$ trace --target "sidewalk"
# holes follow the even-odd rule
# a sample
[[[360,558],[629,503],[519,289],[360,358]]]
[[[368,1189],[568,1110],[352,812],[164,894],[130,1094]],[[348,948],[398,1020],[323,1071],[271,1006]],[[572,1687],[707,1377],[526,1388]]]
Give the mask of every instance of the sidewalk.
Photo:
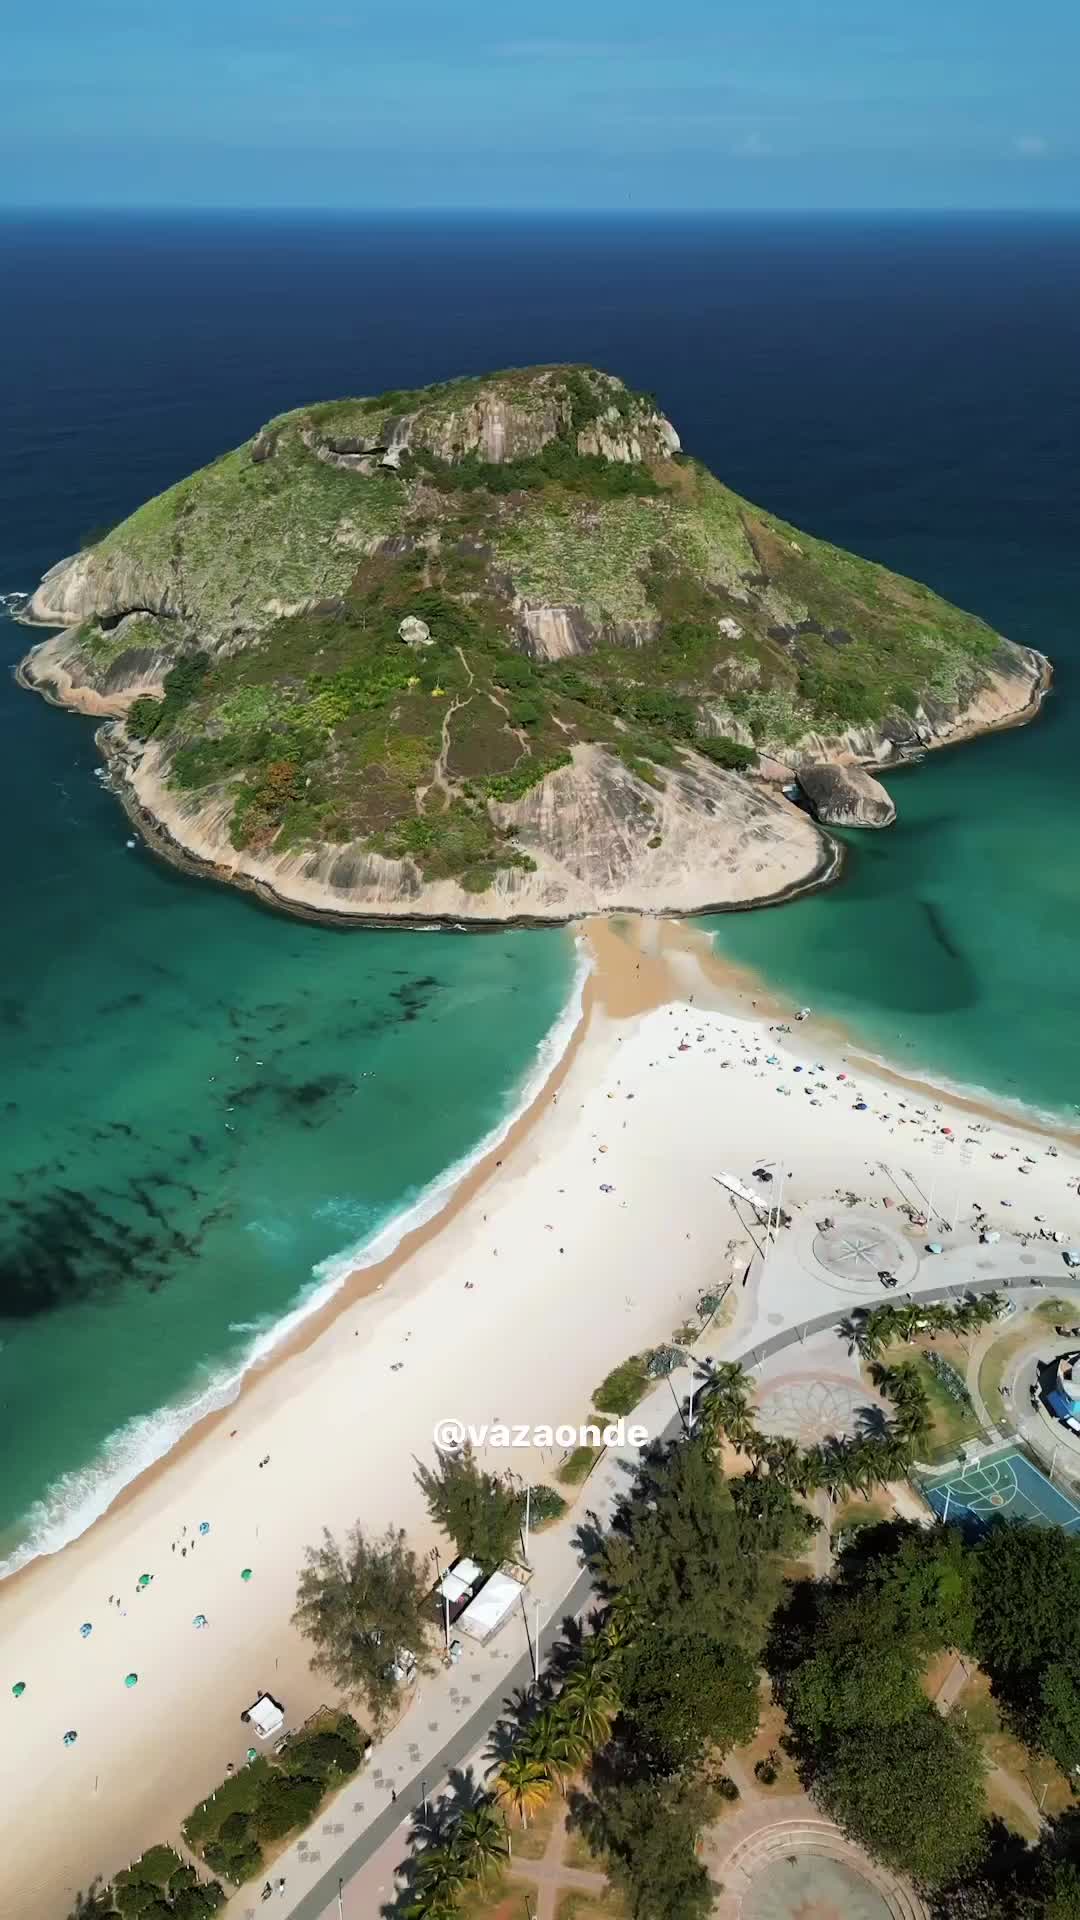
[[[450,1771],[468,1759],[478,1785],[486,1782],[485,1736],[499,1717],[504,1701],[533,1682],[532,1635],[537,1601],[540,1615],[540,1659],[559,1636],[563,1621],[588,1609],[591,1576],[582,1570],[578,1530],[587,1519],[606,1529],[618,1496],[633,1476],[640,1450],[629,1446],[604,1453],[571,1520],[531,1539],[530,1556],[534,1570],[523,1607],[484,1648],[467,1643],[461,1664],[420,1680],[416,1698],[396,1728],[372,1750],[368,1763],[324,1810],[318,1825],[289,1845],[270,1870],[232,1896],[224,1911],[230,1920],[258,1920],[259,1914],[288,1915],[294,1920],[335,1920],[340,1911],[345,1920],[374,1920],[381,1900],[371,1900],[376,1879],[393,1895],[393,1869],[406,1854],[409,1820],[444,1784]],[[749,1367],[809,1333],[843,1321],[858,1302],[848,1293],[821,1288],[811,1303],[830,1300],[829,1310],[808,1321],[795,1318],[790,1307],[808,1305],[805,1268],[781,1243],[768,1263],[769,1316],[758,1296],[756,1271],[746,1291],[750,1314],[738,1314],[739,1359]],[[910,1291],[920,1297],[942,1297],[965,1290],[1026,1289],[1034,1279],[1067,1292],[1080,1284],[1060,1273],[1050,1254],[1021,1275],[1016,1247],[968,1246],[922,1260]],[[690,1374],[684,1369],[659,1385],[634,1411],[653,1439],[674,1435],[681,1427],[672,1396],[685,1397]],[[276,1885],[285,1876],[286,1898],[259,1902],[266,1877]],[[733,1328],[716,1332],[706,1345],[734,1346]],[[775,1311],[780,1301],[789,1308],[782,1316]]]

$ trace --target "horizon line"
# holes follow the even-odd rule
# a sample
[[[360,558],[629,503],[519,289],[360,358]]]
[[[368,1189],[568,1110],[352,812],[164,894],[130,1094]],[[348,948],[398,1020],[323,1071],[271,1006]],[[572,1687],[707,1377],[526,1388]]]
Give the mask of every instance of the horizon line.
[[[1021,220],[1035,218],[1080,219],[1080,206],[962,206],[934,207],[904,206],[738,207],[594,206],[578,208],[462,205],[340,206],[317,203],[290,205],[239,204],[186,206],[178,203],[137,204],[111,203],[0,204],[0,218],[34,219],[77,216],[264,217],[406,218],[629,219],[716,219],[901,218],[934,220],[960,218]]]

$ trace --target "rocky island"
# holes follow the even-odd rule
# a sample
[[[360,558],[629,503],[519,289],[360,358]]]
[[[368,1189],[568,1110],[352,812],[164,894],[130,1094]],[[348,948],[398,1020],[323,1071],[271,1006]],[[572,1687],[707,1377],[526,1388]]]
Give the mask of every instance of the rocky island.
[[[298,911],[346,918],[496,922],[561,919],[613,909],[686,912],[779,900],[832,875],[839,849],[789,794],[806,770],[804,792],[821,819],[880,826],[892,818],[889,797],[863,771],[1031,715],[1050,679],[1047,662],[918,584],[803,533],[736,495],[687,454],[654,399],[593,368],[550,365],[310,406],[272,420],[244,445],[171,488],[45,576],[22,617],[61,630],[34,648],[18,669],[22,683],[105,721],[99,735],[118,793],[150,841],[163,852]]]

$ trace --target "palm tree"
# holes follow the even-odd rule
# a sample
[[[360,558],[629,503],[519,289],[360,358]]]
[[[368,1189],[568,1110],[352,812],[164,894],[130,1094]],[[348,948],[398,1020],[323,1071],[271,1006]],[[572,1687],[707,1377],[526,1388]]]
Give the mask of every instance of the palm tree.
[[[551,1780],[560,1785],[578,1771],[588,1754],[588,1746],[581,1734],[570,1724],[569,1714],[562,1714],[557,1706],[546,1708],[538,1714],[525,1731],[519,1744],[529,1758],[542,1767]]]
[[[508,1853],[506,1830],[490,1802],[482,1801],[463,1813],[457,1823],[451,1844],[470,1881],[482,1882],[500,1869]]]
[[[445,1903],[452,1911],[471,1878],[454,1845],[450,1844],[428,1848],[421,1857],[417,1868],[416,1881],[420,1902],[420,1912],[429,1915],[432,1907]]]
[[[786,1486],[790,1486],[801,1463],[800,1447],[794,1438],[784,1435],[768,1436],[764,1443],[764,1457],[770,1473]]]
[[[606,1744],[616,1709],[616,1699],[608,1676],[598,1661],[589,1666],[579,1666],[565,1686],[560,1697],[560,1707],[566,1707],[571,1726],[593,1751]]]
[[[523,1827],[528,1825],[528,1817],[545,1804],[553,1789],[553,1779],[547,1767],[524,1751],[520,1744],[504,1763],[497,1778],[495,1792],[497,1800],[517,1811]]]

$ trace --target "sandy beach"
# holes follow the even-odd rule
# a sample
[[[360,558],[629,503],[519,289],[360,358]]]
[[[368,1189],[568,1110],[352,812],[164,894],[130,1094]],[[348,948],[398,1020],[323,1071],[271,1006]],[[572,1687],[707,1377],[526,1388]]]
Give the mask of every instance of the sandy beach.
[[[420,1553],[438,1544],[413,1475],[440,1418],[558,1424],[587,1417],[595,1385],[626,1355],[670,1337],[703,1292],[734,1282],[720,1349],[741,1352],[756,1335],[848,1302],[794,1262],[740,1284],[755,1251],[715,1173],[726,1169],[744,1180],[763,1159],[783,1168],[796,1232],[841,1189],[868,1206],[929,1194],[969,1247],[976,1201],[1005,1242],[1044,1226],[1080,1239],[1076,1143],[876,1070],[813,1018],[778,1035],[785,1014],[766,994],[713,962],[694,931],[651,922],[588,927],[593,966],[578,1030],[556,1072],[501,1145],[463,1181],[438,1217],[407,1238],[391,1259],[358,1275],[245,1385],[234,1404],[196,1429],[79,1540],[0,1586],[7,1846],[0,1858],[0,1912],[29,1920],[63,1915],[94,1875],[116,1871],[150,1842],[175,1838],[181,1818],[247,1746],[239,1712],[262,1686],[284,1699],[291,1726],[328,1696],[289,1621],[302,1553],[324,1528],[403,1526]],[[493,1455],[488,1463],[551,1481],[559,1458]]]

